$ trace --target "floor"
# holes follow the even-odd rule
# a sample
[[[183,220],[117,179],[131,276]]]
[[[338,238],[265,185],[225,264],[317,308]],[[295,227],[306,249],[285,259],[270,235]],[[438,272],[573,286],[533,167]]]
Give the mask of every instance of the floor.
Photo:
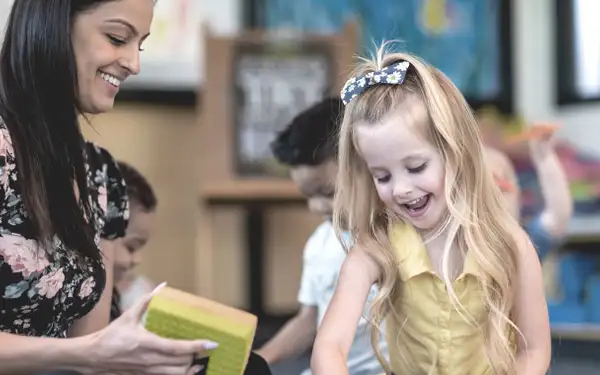
[[[561,341],[555,341],[553,345],[554,356],[551,369],[548,374],[551,375],[595,375],[600,374],[600,343],[585,343]],[[305,369],[309,367],[309,353],[298,359],[272,366],[273,375],[298,375]],[[283,323],[283,321],[278,321],[268,325],[259,327],[257,334],[255,343],[258,348],[261,345],[273,334],[274,334]],[[596,358],[596,360],[589,359]]]
[[[600,373],[600,361],[584,360],[555,360],[548,375],[596,375]],[[298,360],[292,361],[275,366],[271,368],[273,375],[299,375],[303,369],[307,368],[309,361],[308,356],[307,356]]]
[[[600,373],[600,361],[584,360],[573,359],[563,360],[558,359],[553,362],[551,370],[547,375],[596,375]],[[303,369],[307,368],[309,363],[309,359],[307,355],[302,358],[297,360],[291,361],[274,366],[271,369],[274,375],[299,375]]]

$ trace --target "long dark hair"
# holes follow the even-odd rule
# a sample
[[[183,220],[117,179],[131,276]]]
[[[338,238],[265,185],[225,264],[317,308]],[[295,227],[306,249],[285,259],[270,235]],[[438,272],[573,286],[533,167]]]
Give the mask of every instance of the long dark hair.
[[[69,248],[93,259],[100,259],[100,253],[94,242],[94,228],[84,219],[93,217],[89,201],[84,152],[85,143],[79,127],[78,116],[82,113],[78,98],[77,68],[71,41],[71,31],[76,15],[111,0],[15,0],[8,21],[5,38],[0,55],[0,114],[9,130],[15,151],[19,175],[19,185],[28,216],[32,224],[31,233],[38,241],[48,245],[55,234]]]

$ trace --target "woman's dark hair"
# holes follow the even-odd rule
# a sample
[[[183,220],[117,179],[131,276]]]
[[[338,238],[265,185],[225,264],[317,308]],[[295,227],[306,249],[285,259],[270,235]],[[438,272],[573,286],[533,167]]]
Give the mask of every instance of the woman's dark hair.
[[[84,147],[84,140],[79,127],[78,117],[82,112],[78,97],[77,67],[71,40],[72,29],[76,15],[113,0],[15,0],[8,21],[4,42],[0,54],[0,113],[9,131],[14,146],[19,174],[21,192],[28,216],[32,223],[32,234],[39,242],[48,243],[55,234],[67,247],[93,259],[100,259],[100,253],[94,242],[94,228],[86,222],[85,217],[93,217],[88,197]]]
[[[144,176],[139,171],[129,164],[119,160],[118,164],[121,174],[126,183],[128,197],[132,205],[138,204],[146,211],[150,212],[155,210],[157,206],[157,199],[153,190],[150,184]]]
[[[326,98],[296,116],[277,137],[271,144],[271,149],[275,157],[279,162],[290,166],[307,165],[319,165],[337,156],[337,145],[336,138],[339,131],[343,113],[343,102],[338,98]]]

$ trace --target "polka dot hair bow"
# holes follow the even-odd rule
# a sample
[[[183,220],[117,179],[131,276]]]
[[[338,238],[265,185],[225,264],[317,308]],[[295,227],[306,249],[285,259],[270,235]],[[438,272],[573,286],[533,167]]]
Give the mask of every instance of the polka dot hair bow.
[[[400,61],[383,68],[378,71],[368,73],[362,76],[353,77],[348,80],[341,92],[341,98],[345,106],[351,101],[370,87],[381,84],[398,85],[403,84],[409,64],[407,61]]]

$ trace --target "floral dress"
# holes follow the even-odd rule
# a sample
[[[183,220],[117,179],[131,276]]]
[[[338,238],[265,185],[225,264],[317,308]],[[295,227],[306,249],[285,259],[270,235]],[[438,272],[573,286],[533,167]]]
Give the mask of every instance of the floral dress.
[[[26,215],[15,157],[8,129],[0,118],[0,332],[31,336],[66,337],[68,329],[75,320],[88,314],[99,300],[105,286],[106,274],[102,260],[96,261],[67,249],[59,239],[55,238],[52,248],[44,250],[31,236],[31,224]],[[101,238],[112,239],[124,236],[129,214],[128,202],[125,183],[114,160],[107,151],[88,142],[85,146],[87,178],[95,231],[95,241],[98,246]]]

